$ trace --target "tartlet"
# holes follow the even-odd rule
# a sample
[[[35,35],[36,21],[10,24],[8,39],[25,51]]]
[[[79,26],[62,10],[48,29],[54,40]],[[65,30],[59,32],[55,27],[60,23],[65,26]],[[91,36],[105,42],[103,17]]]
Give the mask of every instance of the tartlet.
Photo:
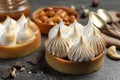
[[[88,62],[74,62],[72,61],[59,58],[52,55],[48,52],[46,50],[45,56],[47,63],[54,69],[60,72],[67,74],[71,74],[75,75],[82,74],[86,74],[91,73],[96,71],[102,67],[104,63],[104,52],[100,53],[97,57],[93,58]]]
[[[62,18],[63,20],[63,17],[65,18],[66,15],[67,15],[68,18],[70,15],[74,15],[71,17],[75,17],[76,20],[79,20],[79,17],[77,11],[74,10],[70,8],[62,6],[52,6],[50,7],[43,8],[37,9],[38,10],[34,11],[33,16],[32,14],[33,19],[38,26],[41,32],[41,33],[46,34],[48,34],[49,30],[58,23],[59,23]],[[54,14],[51,18],[51,14],[49,18],[49,14],[46,13],[50,11],[54,11]],[[59,12],[59,16],[58,14],[56,18],[56,15],[55,15],[59,9],[61,12],[62,10],[65,11],[60,13]],[[63,15],[61,18],[60,14],[64,13],[65,12],[67,13],[64,17]],[[52,19],[56,20],[55,23],[55,25],[53,22],[49,22],[49,21],[50,19],[50,21],[54,21]],[[66,24],[68,23],[65,24],[68,25],[73,22],[69,22],[71,23]],[[49,20],[48,21],[48,22],[45,22],[45,21]],[[40,17],[41,15],[42,17],[43,18]],[[46,14],[43,14],[44,13]],[[44,19],[46,20],[43,20]]]
[[[0,40],[1,38],[0,45],[0,58],[7,59],[13,58],[17,58],[21,57],[26,56],[33,53],[34,51],[40,47],[41,35],[39,30],[37,26],[28,18],[26,18],[23,14],[20,19],[16,22],[16,21],[9,17],[7,17],[5,21],[0,25],[4,25],[3,26],[5,30],[5,32],[3,29],[3,34],[0,34],[1,35]],[[23,23],[25,19],[29,21],[28,22],[31,22],[29,23],[28,24],[30,28],[31,26],[30,30],[28,29],[26,29],[27,31],[25,31],[25,29],[22,31],[21,30],[22,26],[18,25],[20,22],[20,25],[23,20]],[[18,32],[13,30],[16,28],[17,30],[16,26],[17,24],[20,28],[20,30]],[[29,31],[33,31],[34,35],[33,34],[34,38],[29,38],[32,36],[28,34],[30,33]],[[12,31],[8,33],[7,31]],[[18,38],[18,37],[20,37],[19,41]],[[8,23],[10,22],[10,24],[7,24]],[[23,36],[23,37],[21,36],[22,34]],[[24,16],[24,20],[23,18]],[[26,24],[25,22],[24,24]],[[7,26],[9,25],[9,27]],[[19,36],[18,34],[19,32]],[[30,24],[32,25],[29,25]]]
[[[48,35],[48,39],[45,42],[45,46],[46,50],[45,54],[45,58],[48,64],[54,69],[60,72],[67,74],[76,74],[74,75],[81,74],[86,74],[91,73],[95,71],[96,71],[101,68],[104,63],[104,52],[106,44],[106,43],[102,36],[101,37],[101,32],[95,27],[98,25],[95,25],[91,18],[91,15],[92,13],[89,14],[89,21],[87,25],[85,26],[84,27],[75,20],[74,22],[67,27],[67,25],[66,27],[62,21],[57,25],[51,29]]]

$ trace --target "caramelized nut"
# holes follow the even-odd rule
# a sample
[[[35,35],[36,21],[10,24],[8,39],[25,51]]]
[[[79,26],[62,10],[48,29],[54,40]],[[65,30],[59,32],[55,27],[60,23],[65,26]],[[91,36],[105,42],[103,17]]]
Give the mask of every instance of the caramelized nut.
[[[63,18],[63,17],[67,15],[67,12],[61,9],[57,11],[56,14],[57,15]]]
[[[56,16],[52,17],[52,18],[55,23],[59,23],[61,19],[59,16]]]
[[[45,22],[46,19],[47,21],[48,17],[47,16],[43,16],[39,18],[41,19],[40,20],[43,22]]]
[[[73,23],[75,19],[75,15],[74,17],[73,15],[69,17],[69,22],[72,23]]]
[[[52,7],[48,7],[44,9],[45,13],[47,11],[53,11],[53,8]]]
[[[39,12],[39,17],[44,16],[46,15],[44,11],[42,10],[40,11]]]
[[[46,11],[46,15],[49,17],[51,17],[55,15],[55,12],[53,11]]]
[[[67,14],[63,19],[63,21],[67,22],[69,20],[69,16]]]
[[[54,25],[54,22],[53,21],[49,21],[48,24],[53,25]]]

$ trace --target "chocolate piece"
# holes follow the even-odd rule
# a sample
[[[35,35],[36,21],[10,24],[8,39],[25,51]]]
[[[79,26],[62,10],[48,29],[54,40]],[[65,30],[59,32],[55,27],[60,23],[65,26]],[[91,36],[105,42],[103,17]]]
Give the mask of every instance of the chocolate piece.
[[[102,33],[103,38],[104,38],[108,45],[109,46],[115,45],[119,50],[120,48],[120,40],[107,35]]]
[[[1,73],[1,77],[2,79],[6,79],[10,78],[10,71],[8,70],[6,70]]]
[[[21,69],[23,65],[22,65],[20,61],[18,61],[14,63],[13,67],[14,67],[19,70]]]
[[[37,73],[39,71],[36,69],[31,69],[30,71],[33,73]]]
[[[92,7],[97,7],[99,4],[98,0],[93,0],[92,5]]]
[[[41,59],[42,55],[41,54],[38,56],[34,57],[26,62],[29,63],[33,65],[39,64],[38,63]]]
[[[113,26],[109,25],[105,26],[107,27],[107,30],[101,30],[102,32],[110,36],[115,38],[120,39],[119,31],[117,29],[116,31],[114,27],[113,29],[114,25]]]
[[[36,57],[32,58],[33,59],[26,61],[29,63],[33,65],[39,64],[38,63],[40,59],[38,58],[40,57]]]
[[[116,16],[120,18],[120,13],[115,14],[118,15]]]

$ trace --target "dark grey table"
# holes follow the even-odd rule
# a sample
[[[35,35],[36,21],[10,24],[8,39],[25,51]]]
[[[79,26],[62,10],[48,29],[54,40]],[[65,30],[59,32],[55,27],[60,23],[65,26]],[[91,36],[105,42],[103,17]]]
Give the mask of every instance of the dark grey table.
[[[36,51],[35,50],[34,54],[30,55],[29,56],[17,59],[3,60],[0,59],[0,74],[5,69],[12,67],[13,63],[17,61],[21,61],[24,66],[25,64],[26,70],[23,72],[18,72],[18,74],[16,78],[14,79],[7,79],[10,80],[120,80],[120,61],[116,61],[109,59],[105,54],[105,61],[104,65],[101,69],[96,72],[86,75],[78,75],[76,76],[63,74],[56,71],[49,67],[45,61],[44,56],[44,41],[47,37],[47,35],[42,35],[42,40],[40,48]],[[29,1],[32,8],[32,12],[37,9],[41,7],[52,6],[57,5],[66,6],[75,5],[75,6],[78,10],[79,15],[81,11],[80,9],[80,5],[84,5],[88,8],[93,11],[95,11],[99,8],[103,8],[107,10],[115,10],[120,11],[120,0],[99,0],[99,7],[95,8],[90,7],[91,5],[92,0],[31,0]],[[38,64],[36,65],[32,65],[28,63],[27,64],[27,59],[28,60],[32,58],[37,57],[37,56],[41,56],[41,58]],[[85,25],[86,23],[87,25],[87,19],[80,19],[80,22]],[[33,73],[29,74],[28,72],[30,71],[33,70],[37,71],[37,73]],[[2,80],[1,77],[0,80]]]

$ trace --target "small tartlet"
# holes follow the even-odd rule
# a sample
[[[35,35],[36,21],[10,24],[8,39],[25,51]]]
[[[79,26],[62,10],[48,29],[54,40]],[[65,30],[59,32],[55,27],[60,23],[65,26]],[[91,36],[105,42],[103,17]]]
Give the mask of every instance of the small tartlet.
[[[34,11],[32,15],[33,19],[38,26],[41,32],[41,33],[46,34],[48,34],[49,30],[54,26],[57,24],[53,24],[46,23],[39,21],[42,19],[39,19],[39,15],[43,12],[40,11],[44,11],[44,12],[48,10],[48,11],[52,8],[53,10],[51,11],[55,11],[55,12],[59,10],[62,10],[66,12],[68,16],[69,14],[74,16],[76,20],[80,21],[79,20],[79,17],[77,11],[74,10],[70,8],[62,6],[51,6],[51,7],[47,7],[38,9],[35,11]],[[63,19],[58,15],[57,17],[59,17],[59,19]],[[45,21],[50,18],[47,16],[49,18],[45,19]],[[57,18],[57,23],[59,22]],[[69,25],[68,23],[67,25]],[[62,13],[61,12],[61,14],[62,14]],[[43,16],[44,16],[44,15],[43,14]],[[53,15],[53,17],[54,17],[54,16]]]
[[[30,25],[31,29],[31,30],[37,32],[34,34],[34,38],[31,39],[27,41],[22,40],[25,41],[21,43],[17,41],[16,40],[16,44],[13,43],[9,44],[5,42],[3,42],[4,44],[3,46],[1,43],[0,48],[0,58],[3,59],[5,59],[18,58],[22,57],[32,54],[33,52],[39,48],[41,43],[40,44],[41,38],[41,34],[38,27],[37,26],[37,25],[28,18],[27,18],[23,15],[21,16],[21,20],[22,22],[22,17],[26,18],[27,21],[27,19],[30,20],[31,24],[30,22],[31,26]],[[1,39],[4,38],[9,41],[11,42],[11,40],[12,42],[14,38],[10,35],[13,35],[9,33],[5,33],[5,31],[1,37]],[[12,22],[16,24],[17,24],[18,21],[14,22],[16,21],[14,20],[8,16],[9,17],[5,18],[9,20],[6,20],[6,22],[9,22],[10,19],[10,23],[12,23]],[[14,31],[14,35],[15,37],[15,33],[14,28],[15,28],[17,27],[8,26],[10,27],[5,26],[7,27],[4,26],[4,27],[13,31]],[[26,39],[31,36],[28,35],[27,37],[22,37],[22,38]],[[28,34],[29,31],[26,31],[25,34]],[[15,25],[13,24],[13,26],[17,26]],[[20,28],[23,26],[19,26]],[[21,34],[25,31],[19,33],[21,33]],[[4,23],[5,22],[1,23],[4,24]],[[24,20],[23,21],[24,23]]]
[[[57,25],[51,29],[48,35],[48,39],[45,42],[45,46],[46,50],[45,55],[46,62],[54,69],[60,72],[67,74],[77,75],[80,74],[86,74],[91,73],[100,69],[104,63],[104,52],[106,45],[106,43],[102,36],[100,31],[95,27],[99,25],[95,25],[91,17],[91,15],[94,15],[91,11],[89,15],[89,20],[87,25],[84,26],[79,23],[75,20],[73,23],[68,26],[64,25],[63,21],[62,21]]]
[[[45,58],[48,64],[54,69],[60,72],[67,74],[77,75],[82,74],[86,74],[91,73],[96,71],[102,67],[104,63],[104,52],[101,52],[97,57],[93,58],[88,62],[76,62],[72,61],[59,58],[52,55],[48,52],[46,50],[45,57]]]

